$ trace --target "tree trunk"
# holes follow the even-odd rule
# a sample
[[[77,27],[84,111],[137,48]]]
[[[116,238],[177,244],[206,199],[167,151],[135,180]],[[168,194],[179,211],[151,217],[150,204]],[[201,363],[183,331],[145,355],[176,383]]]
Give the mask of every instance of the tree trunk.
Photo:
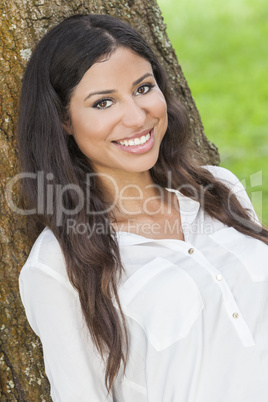
[[[1,289],[0,320],[0,368],[1,372],[0,389],[0,401],[49,401],[49,386],[44,371],[41,344],[28,325],[20,299],[18,288],[18,275],[32,245],[27,235],[25,219],[9,207],[18,201],[18,191],[9,186],[10,180],[18,171],[16,144],[16,121],[20,89],[23,72],[34,45],[46,32],[51,27],[70,15],[80,13],[97,13],[114,15],[131,23],[151,44],[169,74],[174,92],[187,107],[191,122],[191,129],[195,145],[203,156],[204,163],[218,164],[219,158],[216,147],[208,141],[204,135],[201,121],[191,94],[165,30],[159,7],[154,0],[69,0],[0,0],[1,17],[0,48],[1,109],[0,120],[1,196],[1,223],[0,238],[2,255],[0,277]]]

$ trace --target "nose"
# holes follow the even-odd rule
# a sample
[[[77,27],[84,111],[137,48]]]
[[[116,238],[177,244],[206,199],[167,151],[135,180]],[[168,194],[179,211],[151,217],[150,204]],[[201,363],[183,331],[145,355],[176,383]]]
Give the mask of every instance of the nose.
[[[146,111],[136,102],[133,98],[126,101],[124,106],[122,118],[121,120],[124,126],[126,127],[138,129],[144,126],[145,121],[146,117]]]

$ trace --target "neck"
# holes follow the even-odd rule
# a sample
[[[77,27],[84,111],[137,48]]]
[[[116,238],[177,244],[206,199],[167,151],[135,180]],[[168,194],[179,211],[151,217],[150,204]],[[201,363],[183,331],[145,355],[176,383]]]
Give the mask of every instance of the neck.
[[[113,205],[110,218],[115,230],[131,232],[150,238],[174,238],[184,240],[184,237],[181,226],[178,200],[175,194],[170,192],[154,183],[149,170],[141,173],[132,173],[108,174],[102,173],[99,177],[99,185],[109,204]],[[173,228],[175,220],[177,222],[175,230]],[[148,231],[148,226],[150,229],[150,234]]]
[[[153,210],[163,197],[163,193],[164,189],[154,183],[154,182],[149,171],[133,173],[128,174],[122,173],[104,174],[103,171],[99,178],[101,188],[106,198],[110,204],[114,205],[113,212],[116,219],[123,220],[128,218],[134,215],[138,215],[144,212],[144,209],[148,209]]]

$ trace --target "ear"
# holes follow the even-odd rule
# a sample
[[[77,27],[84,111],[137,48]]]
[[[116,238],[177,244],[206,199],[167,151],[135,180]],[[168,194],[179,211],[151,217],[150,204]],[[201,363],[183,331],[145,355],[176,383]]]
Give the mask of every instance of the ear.
[[[66,121],[62,123],[64,130],[65,131],[67,135],[73,135],[73,131],[72,129],[71,122],[67,120]]]

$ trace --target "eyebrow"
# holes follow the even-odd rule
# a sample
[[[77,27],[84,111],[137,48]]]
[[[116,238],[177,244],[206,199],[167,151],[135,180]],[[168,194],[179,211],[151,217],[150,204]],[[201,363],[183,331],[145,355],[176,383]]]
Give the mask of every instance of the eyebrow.
[[[111,94],[117,92],[117,91],[113,89],[111,90],[95,91],[88,94],[84,100],[85,101],[91,97],[95,95],[104,95]],[[146,78],[150,76],[154,77],[152,73],[147,73],[143,75],[143,76],[138,79],[134,81],[132,85],[135,86],[139,84],[141,82]]]

